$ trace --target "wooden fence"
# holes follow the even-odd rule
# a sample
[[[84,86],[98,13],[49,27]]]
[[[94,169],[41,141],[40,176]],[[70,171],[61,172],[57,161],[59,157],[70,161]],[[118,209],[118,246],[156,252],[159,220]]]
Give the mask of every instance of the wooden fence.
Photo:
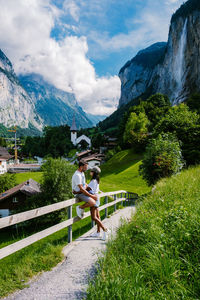
[[[65,208],[68,208],[68,220],[62,222],[32,235],[19,241],[9,245],[1,249],[0,250],[0,259],[8,256],[48,236],[64,228],[68,227],[68,243],[72,242],[72,225],[76,222],[82,220],[78,217],[72,218],[72,205],[78,202],[75,198],[38,208],[6,217],[0,219],[0,229],[8,227],[28,220],[33,219],[46,214]],[[114,210],[116,210],[116,206],[120,201],[123,205],[123,201],[133,199],[137,197],[137,195],[123,190],[112,192],[107,193],[103,193],[99,194],[99,198],[105,197],[105,204],[99,207],[99,211],[105,209],[105,217],[109,216],[108,215],[108,207],[114,206]],[[85,212],[83,219],[90,216],[90,212]],[[114,200],[108,203],[108,197],[114,198]]]

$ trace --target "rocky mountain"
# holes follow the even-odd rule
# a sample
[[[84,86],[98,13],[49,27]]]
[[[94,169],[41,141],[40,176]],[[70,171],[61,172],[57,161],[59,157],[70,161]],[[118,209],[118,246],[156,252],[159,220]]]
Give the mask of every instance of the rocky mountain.
[[[16,125],[23,129],[24,128],[28,129],[27,134],[34,133],[40,131],[45,125],[56,126],[67,124],[70,126],[72,123],[73,116],[75,113],[77,126],[81,128],[85,128],[95,126],[99,121],[103,120],[106,116],[95,116],[88,114],[88,116],[78,104],[75,98],[74,94],[60,90],[44,80],[39,74],[32,74],[22,75],[17,77],[14,71],[12,64],[5,54],[0,49],[0,124],[9,127]]]
[[[30,97],[33,101],[38,114],[42,119],[45,125],[56,126],[67,124],[71,125],[72,123],[73,116],[75,113],[77,126],[83,128],[88,127],[92,127],[94,124],[83,110],[78,104],[75,98],[74,94],[63,91],[58,89],[44,80],[41,75],[35,74],[30,74],[21,76],[20,74],[19,79],[22,85],[25,89]]]
[[[159,92],[168,95],[173,105],[177,104],[185,100],[191,94],[195,92],[200,92],[200,0],[189,0],[180,7],[172,17],[167,44],[163,43],[157,43],[140,52],[120,70],[119,75],[121,82],[121,97],[118,105],[121,106],[138,97],[147,97],[152,94]]]
[[[16,124],[23,128],[28,128],[31,126],[36,128],[40,130],[42,129],[43,123],[41,119],[36,112],[34,102],[21,85],[16,75],[15,74],[11,63],[4,53],[0,49],[0,123],[8,127],[12,126]]]

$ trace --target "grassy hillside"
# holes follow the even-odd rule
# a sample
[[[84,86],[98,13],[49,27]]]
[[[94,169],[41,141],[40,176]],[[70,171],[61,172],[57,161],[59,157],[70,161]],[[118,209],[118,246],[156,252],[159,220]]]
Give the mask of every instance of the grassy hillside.
[[[118,231],[116,239],[108,244],[108,247],[104,258],[100,260],[100,269],[94,282],[90,285],[87,299],[113,299],[114,294],[116,299],[199,299],[200,295],[200,225],[200,166],[184,171],[176,176],[163,180],[158,183],[154,194],[147,196],[138,207],[136,214],[128,224],[124,224]]]
[[[118,153],[111,158],[106,164],[102,165],[101,170],[102,168],[100,188],[105,192],[109,191],[113,191],[121,189],[128,190],[126,191],[137,193],[140,195],[149,192],[150,190],[146,183],[138,173],[138,168],[141,163],[142,155],[136,154],[131,150],[125,150]]]

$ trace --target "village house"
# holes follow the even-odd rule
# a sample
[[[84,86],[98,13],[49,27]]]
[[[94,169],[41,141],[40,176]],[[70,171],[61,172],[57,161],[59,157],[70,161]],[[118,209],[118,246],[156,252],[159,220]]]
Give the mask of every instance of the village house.
[[[0,175],[6,173],[8,170],[8,164],[13,158],[14,157],[10,155],[6,148],[0,146]]]
[[[88,168],[90,169],[94,167],[95,166],[99,166],[103,161],[104,163],[105,156],[104,154],[96,153],[92,153],[92,150],[88,150],[81,152],[77,154],[77,160],[80,161],[80,160],[84,161],[88,163]]]
[[[29,197],[41,192],[39,183],[33,180],[34,179],[30,179],[26,181],[4,192],[0,194],[0,217],[5,217],[10,215],[13,210],[14,212],[17,208],[18,209],[24,205],[26,201]]]
[[[88,163],[88,169],[91,169],[95,166],[100,166],[101,162],[101,159],[96,157],[93,155],[90,156],[85,158],[82,160]]]

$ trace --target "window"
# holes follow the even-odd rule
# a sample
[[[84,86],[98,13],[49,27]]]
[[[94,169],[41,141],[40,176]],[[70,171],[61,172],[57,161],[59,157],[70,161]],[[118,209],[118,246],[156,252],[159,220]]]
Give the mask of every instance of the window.
[[[13,198],[13,203],[17,203],[18,201],[16,197]]]

